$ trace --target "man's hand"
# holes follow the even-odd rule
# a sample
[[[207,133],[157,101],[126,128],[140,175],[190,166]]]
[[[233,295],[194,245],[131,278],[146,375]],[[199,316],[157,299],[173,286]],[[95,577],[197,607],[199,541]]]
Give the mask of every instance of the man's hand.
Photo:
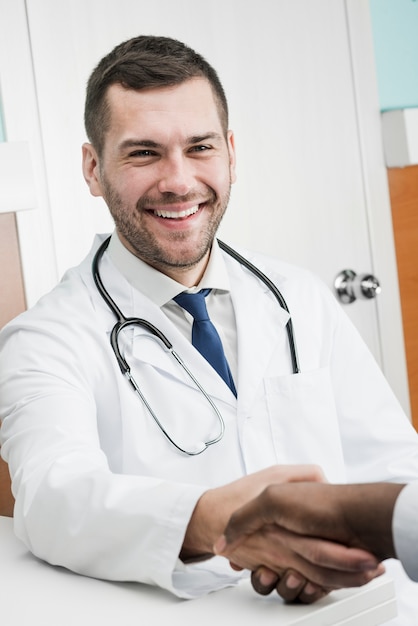
[[[223,531],[232,514],[246,503],[257,497],[270,485],[277,485],[283,483],[293,483],[297,481],[324,481],[325,477],[319,467],[314,465],[276,465],[239,479],[222,487],[211,489],[204,493],[197,503],[187,529],[180,557],[184,561],[201,560],[213,556],[213,545],[215,541]]]
[[[330,485],[302,482],[295,484],[271,485],[255,498],[233,514],[224,532],[214,546],[214,551],[224,556],[237,566],[251,569],[254,588],[261,593],[268,593],[275,588],[287,600],[299,599],[304,602],[312,602],[328,591],[335,588],[362,585],[385,571],[379,560],[395,556],[391,528],[394,503],[403,485],[386,483],[362,485]]]

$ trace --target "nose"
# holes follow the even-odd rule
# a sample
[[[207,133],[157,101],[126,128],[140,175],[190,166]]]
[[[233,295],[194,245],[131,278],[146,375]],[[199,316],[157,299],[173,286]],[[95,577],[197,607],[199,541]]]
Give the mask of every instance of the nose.
[[[161,164],[162,166],[160,178],[158,184],[158,189],[160,193],[171,193],[182,196],[186,195],[193,187],[194,180],[192,170],[192,164],[188,163],[187,158],[182,155],[178,155],[166,160]]]

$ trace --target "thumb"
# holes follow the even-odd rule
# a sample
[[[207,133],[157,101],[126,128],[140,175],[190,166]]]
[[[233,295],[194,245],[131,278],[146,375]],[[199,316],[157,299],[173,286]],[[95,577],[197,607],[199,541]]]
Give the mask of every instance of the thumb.
[[[215,542],[213,546],[213,550],[215,554],[225,556],[230,554],[249,536],[257,532],[267,523],[271,522],[271,520],[267,520],[260,514],[260,510],[258,504],[258,497],[251,501],[235,511],[230,518],[225,528],[224,532]]]

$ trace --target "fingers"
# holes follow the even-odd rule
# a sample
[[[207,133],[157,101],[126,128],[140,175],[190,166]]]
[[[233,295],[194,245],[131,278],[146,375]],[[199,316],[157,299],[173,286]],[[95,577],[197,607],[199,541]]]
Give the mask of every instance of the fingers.
[[[260,566],[252,572],[251,575],[251,582],[253,587],[255,591],[261,595],[268,595],[275,589],[277,585],[280,581],[280,576],[276,573],[268,568],[264,566]]]
[[[230,562],[233,569],[247,569],[252,571],[251,580],[254,590],[261,595],[267,595],[275,591],[287,602],[296,602],[310,604],[322,598],[334,589],[364,585],[384,572],[384,566],[380,564],[368,553],[364,553],[369,562],[363,560],[363,551],[349,548],[321,540],[316,540],[299,536],[278,527],[264,529],[264,533],[248,537],[233,554]],[[351,560],[351,552],[361,555]],[[332,567],[336,563],[341,569]]]
[[[229,563],[231,568],[235,571],[242,571],[244,568],[238,565],[231,561]]]
[[[304,604],[310,604],[317,601],[328,594],[329,591],[307,580],[301,575],[299,573],[292,570],[287,570],[283,575],[276,586],[277,593],[287,602],[300,602]]]
[[[241,537],[241,541],[231,545],[227,544],[225,538],[219,538],[214,547],[215,553],[225,557],[240,566],[252,570],[262,564],[273,571],[278,572],[293,568],[300,572],[308,579],[322,586],[328,587],[335,586],[360,586],[383,572],[384,568],[375,556],[361,549],[347,547],[327,540],[305,537],[288,531],[276,525],[270,525],[255,533]]]
[[[266,595],[275,590],[287,602],[313,603],[335,588],[362,586],[384,572],[384,567],[376,556],[360,548],[350,547],[351,536],[339,506],[331,507],[332,487],[317,482],[288,484],[270,484],[259,495],[242,506],[233,513],[221,537],[215,542],[214,553],[227,558],[238,566],[252,571],[252,585],[259,594]],[[322,533],[329,539],[320,539]]]
[[[367,571],[374,571],[379,565],[379,560],[372,554],[362,549],[348,547],[328,540],[305,537],[281,529],[281,533],[286,539],[287,543],[292,550],[314,566],[337,571],[352,573],[359,573]],[[279,527],[275,530],[279,533]]]
[[[281,482],[313,482],[328,483],[327,479],[322,469],[319,465],[315,465],[310,465],[289,466],[292,468],[292,474],[288,476],[286,481],[282,480]]]
[[[261,595],[268,595],[275,590],[287,603],[299,602],[309,604],[317,601],[329,593],[329,591],[309,581],[299,573],[290,569],[284,572],[281,576],[264,566],[260,566],[251,573],[251,582],[255,591]]]

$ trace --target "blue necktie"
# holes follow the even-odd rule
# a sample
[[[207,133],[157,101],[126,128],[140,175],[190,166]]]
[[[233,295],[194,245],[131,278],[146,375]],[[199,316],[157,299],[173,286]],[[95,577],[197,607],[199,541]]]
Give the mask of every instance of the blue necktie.
[[[224,352],[221,340],[215,327],[209,318],[206,305],[205,298],[210,292],[210,289],[204,289],[196,293],[188,293],[184,292],[173,298],[178,304],[192,315],[194,319],[192,329],[192,343],[196,348],[220,375],[236,397],[237,394],[232,376]]]

